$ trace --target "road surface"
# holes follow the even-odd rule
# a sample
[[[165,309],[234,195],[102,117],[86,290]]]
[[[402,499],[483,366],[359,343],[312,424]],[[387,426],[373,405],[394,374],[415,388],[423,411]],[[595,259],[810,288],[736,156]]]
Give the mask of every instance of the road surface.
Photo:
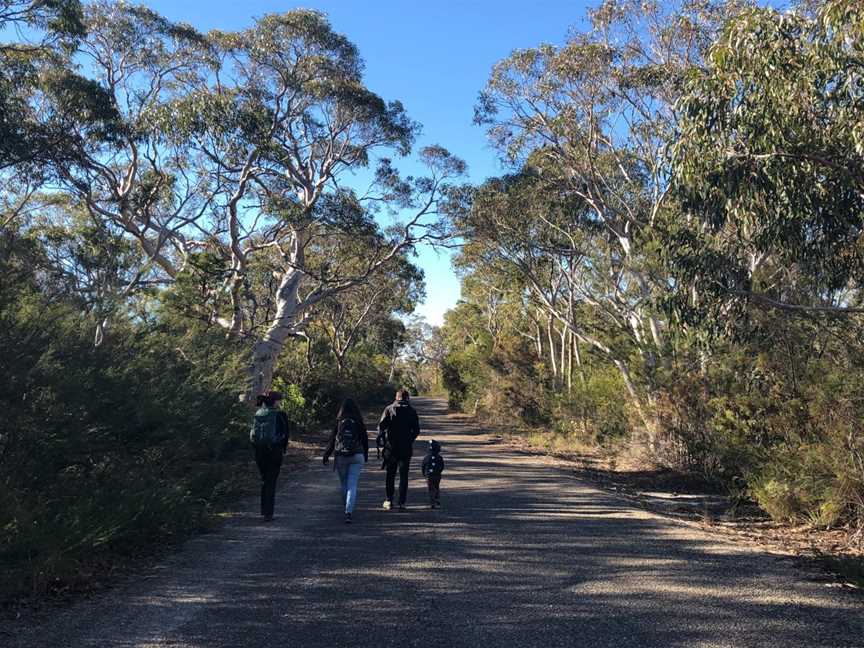
[[[713,646],[864,647],[864,610],[859,599],[804,574],[791,562],[633,507],[630,503],[581,482],[540,458],[522,455],[471,429],[464,418],[448,416],[442,400],[416,399],[424,430],[417,446],[407,512],[382,511],[383,474],[371,459],[361,478],[359,503],[352,526],[344,525],[335,473],[320,465],[280,481],[276,520],[264,525],[251,509],[215,532],[190,541],[160,565],[105,594],[54,615],[50,621],[13,636],[11,645],[29,648],[75,646],[100,648],[343,647],[629,647]],[[442,510],[428,510],[418,465],[427,439],[433,436],[443,442],[447,467],[442,484]]]

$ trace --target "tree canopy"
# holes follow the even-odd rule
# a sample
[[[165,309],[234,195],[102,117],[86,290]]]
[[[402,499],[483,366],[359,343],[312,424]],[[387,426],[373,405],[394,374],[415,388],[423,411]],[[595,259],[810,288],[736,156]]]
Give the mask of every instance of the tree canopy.
[[[465,244],[456,262],[462,274],[462,302],[445,318],[442,374],[453,404],[511,424],[513,416],[554,443],[572,443],[687,471],[754,498],[775,517],[835,524],[850,521],[861,530],[864,481],[860,401],[854,395],[861,368],[861,277],[862,64],[864,15],[858,1],[833,0],[780,10],[745,2],[638,2],[608,0],[589,13],[590,26],[574,31],[563,45],[518,50],[494,66],[475,113],[509,170],[483,183],[455,222]]]

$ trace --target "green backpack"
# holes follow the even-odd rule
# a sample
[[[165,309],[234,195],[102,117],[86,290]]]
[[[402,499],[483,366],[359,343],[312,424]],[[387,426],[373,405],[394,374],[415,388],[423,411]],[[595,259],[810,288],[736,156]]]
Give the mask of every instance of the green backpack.
[[[256,411],[250,433],[250,442],[256,447],[272,448],[280,445],[284,443],[285,439],[284,435],[280,429],[279,422],[279,412],[274,409],[263,407]]]

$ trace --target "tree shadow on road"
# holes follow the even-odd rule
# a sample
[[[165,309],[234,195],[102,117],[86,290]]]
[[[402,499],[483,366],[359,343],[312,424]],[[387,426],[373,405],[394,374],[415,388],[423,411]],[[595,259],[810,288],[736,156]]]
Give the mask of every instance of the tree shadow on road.
[[[502,646],[800,646],[833,648],[864,645],[864,628],[857,602],[814,582],[797,579],[788,563],[633,508],[624,500],[574,480],[570,473],[500,448],[489,449],[482,434],[467,431],[441,407],[428,407],[423,413],[425,426],[446,444],[448,467],[443,480],[443,510],[425,509],[418,455],[411,485],[411,506],[406,513],[382,511],[383,473],[370,461],[361,481],[361,495],[355,523],[346,527],[325,478],[287,485],[281,496],[293,506],[270,526],[238,527],[221,534],[219,554],[210,561],[197,559],[194,549],[157,576],[161,585],[130,599],[126,639],[105,646],[436,646],[484,648]]]

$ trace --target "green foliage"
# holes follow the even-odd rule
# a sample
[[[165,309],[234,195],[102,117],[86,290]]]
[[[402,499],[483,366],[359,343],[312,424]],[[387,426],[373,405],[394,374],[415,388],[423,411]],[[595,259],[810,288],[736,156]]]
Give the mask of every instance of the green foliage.
[[[40,86],[43,75],[66,78],[67,86],[75,85],[74,76],[67,68],[69,56],[84,31],[82,8],[79,0],[4,0],[0,5],[0,30],[4,35],[28,32],[28,41],[15,43],[0,42],[0,172],[13,165],[24,164],[43,157],[50,146],[58,144],[60,132],[55,123],[40,123],[28,99],[32,89]],[[30,174],[39,174],[42,170],[37,166],[29,166]]]
[[[801,326],[787,329],[779,344],[753,342],[748,347],[730,346],[715,357],[704,371],[677,369],[659,406],[664,433],[663,453],[668,462],[697,473],[736,492],[748,491],[772,517],[829,526],[861,518],[864,501],[864,438],[859,427],[864,411],[859,397],[864,371],[859,354],[829,345],[831,357],[810,352],[806,343],[813,331]],[[823,340],[830,339],[831,332],[820,331]]]
[[[627,403],[620,396],[624,390],[620,375],[613,368],[601,366],[590,372],[584,385],[579,384],[573,388],[564,402],[561,414],[582,423],[580,431],[585,442],[592,442],[601,446],[613,446],[627,439],[632,429]]]
[[[0,255],[0,346],[17,352],[2,354],[0,370],[7,379],[0,384],[0,405],[5,413],[0,436],[0,561],[3,565],[0,592],[43,591],[59,580],[73,578],[89,564],[140,550],[143,545],[173,539],[206,525],[214,508],[237,489],[237,469],[247,461],[246,447],[236,455],[245,415],[228,385],[238,378],[232,350],[221,338],[204,335],[189,353],[178,352],[183,334],[166,326],[151,327],[117,322],[107,343],[94,350],[91,340],[93,321],[80,315],[74,302],[48,297],[40,291],[31,264],[39,259],[39,247],[29,240],[5,236]]]
[[[282,393],[283,399],[280,403],[280,407],[287,415],[289,419],[295,427],[306,427],[309,423],[308,418],[309,409],[300,385],[288,383],[281,376],[274,379],[273,386],[274,390]]]
[[[328,354],[317,357],[312,368],[308,367],[304,358],[291,350],[280,364],[274,385],[287,385],[288,393],[294,393],[290,407],[297,425],[308,429],[330,424],[344,399],[351,398],[362,407],[382,404],[392,399],[396,388],[395,384],[388,383],[389,360],[385,357],[372,355],[362,352],[354,353],[341,374],[336,364]],[[289,379],[295,382],[288,384]]]
[[[680,369],[670,377],[663,401],[664,428],[678,441],[682,462],[736,489],[747,483],[753,496],[773,517],[830,526],[845,522],[864,523],[864,463],[861,458],[861,415],[857,395],[861,378],[860,283],[864,266],[860,243],[864,211],[861,189],[861,82],[864,15],[857,1],[831,0],[806,11],[792,13],[760,8],[744,9],[727,22],[710,47],[705,66],[691,70],[680,105],[682,117],[673,148],[673,188],[681,210],[667,213],[664,254],[674,287],[669,304],[673,320],[691,333],[701,332],[701,372]]]
[[[419,384],[401,354],[410,337],[399,315],[409,315],[424,294],[423,273],[410,261],[415,244],[448,236],[443,216],[471,192],[451,183],[466,166],[438,145],[418,153],[429,174],[402,178],[386,156],[380,161],[375,185],[361,198],[338,178],[387,154],[408,155],[419,129],[398,101],[387,102],[363,84],[363,62],[356,47],[319,12],[300,10],[262,16],[243,31],[202,33],[139,5],[108,0],[0,2],[0,30],[33,39],[0,45],[0,261],[0,344],[17,352],[0,357],[0,405],[8,414],[0,432],[0,591],[45,590],[90,565],[135,553],[146,545],[181,536],[205,524],[214,507],[236,490],[238,470],[248,474],[247,408],[237,400],[275,387],[286,394],[283,404],[295,428],[313,429],[331,419],[345,396],[369,405],[392,399],[394,384]],[[382,228],[377,217],[384,210],[397,216],[390,228]]]
[[[767,9],[747,9],[728,21],[709,51],[705,67],[692,69],[680,107],[683,116],[674,144],[674,189],[684,214],[671,213],[669,257],[680,288],[680,299],[709,319],[743,302],[772,308],[841,310],[858,302],[844,293],[851,283],[860,283],[864,270],[860,239],[864,226],[864,176],[860,162],[864,146],[864,107],[861,103],[864,30],[864,10],[857,1],[833,0],[822,4],[815,16]],[[693,298],[693,286],[702,298]]]
[[[742,497],[751,495],[775,518],[864,529],[864,467],[861,392],[864,322],[861,317],[862,244],[862,71],[864,12],[857,0],[831,0],[784,12],[743,3],[652,3],[618,0],[601,3],[590,15],[592,30],[574,31],[564,45],[517,50],[493,67],[475,116],[510,167],[511,174],[484,182],[456,222],[465,242],[457,263],[463,274],[463,301],[445,318],[443,378],[453,404],[495,421],[530,427],[556,449],[571,441],[630,454],[696,474]]]
[[[614,446],[629,435],[632,428],[626,402],[620,397],[623,386],[620,375],[613,367],[595,364],[582,382],[577,375],[568,386],[556,381],[544,359],[536,358],[529,342],[517,334],[520,321],[499,322],[501,328],[493,334],[471,330],[482,321],[477,319],[480,310],[473,304],[463,302],[447,314],[443,332],[450,350],[441,365],[443,386],[447,390],[451,408],[481,414],[484,420],[508,430],[531,429],[545,430],[548,434],[567,438],[584,445]],[[469,338],[463,336],[465,331],[476,334]]]
[[[460,374],[459,367],[454,358],[445,358],[441,366],[442,384],[448,395],[448,406],[452,409],[460,410],[464,409],[466,401],[468,398],[468,390],[469,386]]]

